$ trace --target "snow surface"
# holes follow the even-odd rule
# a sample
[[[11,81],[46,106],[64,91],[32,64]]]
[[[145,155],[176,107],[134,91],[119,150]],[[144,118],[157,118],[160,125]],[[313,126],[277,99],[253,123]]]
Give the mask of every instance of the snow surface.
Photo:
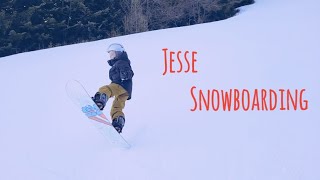
[[[180,179],[259,180],[320,180],[320,123],[319,119],[320,99],[319,71],[320,63],[320,24],[319,1],[315,0],[298,1],[294,0],[258,0],[254,5],[243,7],[238,15],[227,20],[193,26],[142,33],[93,42],[67,46],[9,56],[0,59],[1,105],[0,124],[0,180],[104,180],[108,179],[115,180],[129,179],[146,180]],[[65,93],[65,83],[71,79],[78,79],[93,95],[101,85],[109,84],[106,46],[115,41],[124,45],[132,62],[132,66],[135,71],[133,97],[126,105],[125,111],[127,120],[123,135],[133,147],[129,150],[121,150],[111,147],[95,128],[72,103]],[[305,111],[217,111],[190,111],[194,104],[189,91],[192,86],[202,89],[259,88],[274,89],[306,89],[306,97],[309,101],[309,109]],[[164,67],[163,47],[175,51],[197,51],[196,74],[188,73],[162,75]],[[105,111],[106,115],[111,105],[110,101]]]

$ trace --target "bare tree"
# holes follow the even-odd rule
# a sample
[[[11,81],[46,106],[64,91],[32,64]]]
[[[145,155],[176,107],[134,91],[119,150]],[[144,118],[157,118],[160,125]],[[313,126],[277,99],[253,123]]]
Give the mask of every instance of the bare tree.
[[[171,27],[177,27],[187,25],[197,24],[205,22],[208,22],[208,17],[212,12],[216,12],[220,10],[221,6],[219,4],[220,0],[122,0],[121,4],[126,13],[124,20],[125,34],[145,31],[149,30],[160,29]]]
[[[148,20],[146,16],[143,12],[143,2],[140,1],[142,0],[123,0],[124,5],[123,3],[124,9],[128,10],[127,11],[127,13],[124,18],[124,26],[125,32],[126,34],[130,33],[134,33],[148,31]]]

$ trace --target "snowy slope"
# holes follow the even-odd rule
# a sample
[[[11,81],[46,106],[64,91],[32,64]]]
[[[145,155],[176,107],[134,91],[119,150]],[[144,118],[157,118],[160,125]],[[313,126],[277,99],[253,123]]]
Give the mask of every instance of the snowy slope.
[[[320,179],[320,130],[319,112],[320,102],[319,68],[320,48],[319,2],[315,0],[297,1],[293,0],[258,0],[255,5],[244,7],[238,16],[222,21],[187,27],[156,31],[92,42],[15,55],[0,59],[0,110],[0,179],[11,180],[56,180],[60,180],[149,179],[173,179],[274,180],[315,180]],[[130,150],[113,149],[100,134],[69,100],[64,90],[67,80],[76,79],[82,82],[93,95],[101,85],[109,84],[106,46],[114,42],[119,42],[125,46],[135,72],[133,98],[127,102],[125,110],[127,120],[123,135],[133,146]],[[192,86],[196,86],[198,90],[217,89],[227,90],[231,88],[244,89],[306,89],[304,98],[309,100],[309,108],[305,111],[219,111],[189,111],[195,106],[189,90]],[[175,51],[197,51],[196,74],[188,73],[162,75],[164,70],[164,62],[163,47]],[[105,111],[107,115],[111,101]]]

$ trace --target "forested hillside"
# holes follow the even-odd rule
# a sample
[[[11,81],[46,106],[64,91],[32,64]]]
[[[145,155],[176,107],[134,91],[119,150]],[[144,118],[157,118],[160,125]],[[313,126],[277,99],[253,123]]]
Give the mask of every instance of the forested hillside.
[[[47,48],[75,43],[91,41],[123,35],[153,30],[190,25],[220,20],[228,18],[234,15],[238,12],[237,8],[244,5],[253,4],[254,0],[177,0],[169,0],[0,0],[0,57],[17,53]]]

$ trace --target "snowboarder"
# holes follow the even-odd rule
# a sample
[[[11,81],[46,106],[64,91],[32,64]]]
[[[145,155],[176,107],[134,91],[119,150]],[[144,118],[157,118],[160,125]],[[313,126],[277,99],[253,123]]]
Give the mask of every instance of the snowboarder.
[[[96,103],[100,110],[103,110],[109,98],[114,97],[114,100],[112,105],[110,114],[112,119],[112,124],[115,129],[120,133],[121,133],[125,123],[125,117],[123,111],[122,111],[125,106],[126,100],[131,100],[132,88],[132,77],[134,76],[134,72],[132,70],[128,56],[123,46],[117,43],[112,43],[108,48],[107,52],[109,53],[110,59],[108,63],[111,67],[109,71],[109,78],[112,82],[108,85],[102,86],[98,91],[92,98],[95,103]]]

